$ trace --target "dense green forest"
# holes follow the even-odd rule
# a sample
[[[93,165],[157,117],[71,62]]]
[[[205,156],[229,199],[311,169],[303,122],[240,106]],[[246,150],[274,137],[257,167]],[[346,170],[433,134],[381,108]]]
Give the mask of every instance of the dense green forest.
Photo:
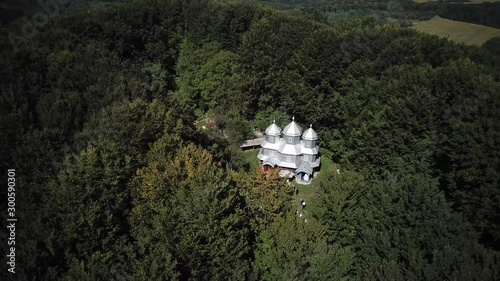
[[[372,16],[331,23],[323,17],[299,11],[279,11],[261,4],[226,1],[141,0],[123,4],[97,5],[72,15],[53,17],[33,39],[19,41],[14,52],[7,33],[1,35],[0,82],[0,167],[15,168],[19,222],[17,227],[16,274],[1,270],[0,278],[18,280],[347,280],[500,280],[500,102],[499,53],[492,41],[483,48],[461,45],[415,31]],[[296,216],[289,186],[275,173],[266,174],[246,162],[237,145],[273,120],[288,120],[292,115],[317,129],[323,159],[331,159],[343,169],[341,174],[333,173],[321,183],[316,205],[311,207],[308,223]],[[204,131],[194,122],[208,114],[216,123]],[[1,197],[2,219],[6,221],[6,199]],[[1,251],[6,254],[8,245],[2,238]]]
[[[360,0],[356,1],[344,0],[254,0],[258,2],[268,4],[280,9],[289,9],[306,11],[320,15],[326,15],[336,21],[354,17],[364,17],[368,15],[386,18],[388,17],[399,20],[421,20],[428,19],[434,16],[439,16],[444,18],[500,28],[500,2],[494,2],[476,3],[472,4],[468,1],[445,0],[435,1],[431,1],[424,3],[418,3],[413,0]]]

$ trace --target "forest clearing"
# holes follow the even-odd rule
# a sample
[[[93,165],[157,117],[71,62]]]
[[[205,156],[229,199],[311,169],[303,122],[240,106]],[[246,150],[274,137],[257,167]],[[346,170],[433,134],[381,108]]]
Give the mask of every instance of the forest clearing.
[[[481,46],[483,44],[491,38],[500,36],[500,29],[481,25],[457,21],[436,17],[435,17],[429,20],[419,22],[414,25],[415,29],[422,32],[447,38],[458,43]]]

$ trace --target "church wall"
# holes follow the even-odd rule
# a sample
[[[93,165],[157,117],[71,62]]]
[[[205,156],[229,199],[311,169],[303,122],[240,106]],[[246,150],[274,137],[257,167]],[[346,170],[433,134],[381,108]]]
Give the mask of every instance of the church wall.
[[[303,161],[308,161],[306,162],[313,163],[316,159],[317,155],[303,155],[302,158]]]
[[[304,147],[310,148],[314,148],[316,145],[316,140],[310,141],[305,140],[303,141]]]
[[[300,136],[295,137],[284,135],[283,137],[286,143],[289,144],[299,144],[300,142]]]
[[[296,156],[289,155],[285,154],[280,154],[280,159],[281,161],[295,163],[296,161]],[[286,158],[289,157],[289,159]]]
[[[271,150],[263,148],[263,152],[262,150],[263,154],[263,155],[268,156],[270,155],[269,151]]]
[[[266,141],[270,142],[271,143],[275,143],[279,142],[280,138],[279,136],[272,136],[266,135]]]
[[[279,159],[279,152],[272,149],[263,148],[263,155],[269,156],[272,157],[278,157]]]

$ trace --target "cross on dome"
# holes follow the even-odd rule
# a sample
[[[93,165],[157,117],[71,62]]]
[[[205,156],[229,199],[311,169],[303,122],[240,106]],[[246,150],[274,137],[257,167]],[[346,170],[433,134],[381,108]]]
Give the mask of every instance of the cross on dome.
[[[312,128],[312,124],[310,124],[310,128],[308,129],[302,134],[302,138],[305,140],[310,140],[308,141],[317,140],[318,138],[318,136],[316,132]]]
[[[294,122],[294,115],[292,118],[292,122],[290,123],[284,128],[283,133],[286,136],[290,136],[288,137],[295,136],[299,136],[302,134],[302,130],[298,124]]]
[[[281,128],[279,127],[275,124],[275,120],[273,120],[273,124],[272,124],[265,130],[266,135],[275,136],[280,136],[281,132]]]

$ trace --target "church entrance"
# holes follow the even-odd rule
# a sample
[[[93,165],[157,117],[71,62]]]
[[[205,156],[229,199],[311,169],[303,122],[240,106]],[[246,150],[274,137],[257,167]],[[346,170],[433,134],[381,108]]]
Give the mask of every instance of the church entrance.
[[[308,174],[304,172],[299,172],[298,174],[297,172],[297,177],[296,179],[298,182],[309,183],[311,179],[311,176]]]
[[[266,172],[271,171],[274,167],[270,165],[264,164],[263,167],[264,172]]]

